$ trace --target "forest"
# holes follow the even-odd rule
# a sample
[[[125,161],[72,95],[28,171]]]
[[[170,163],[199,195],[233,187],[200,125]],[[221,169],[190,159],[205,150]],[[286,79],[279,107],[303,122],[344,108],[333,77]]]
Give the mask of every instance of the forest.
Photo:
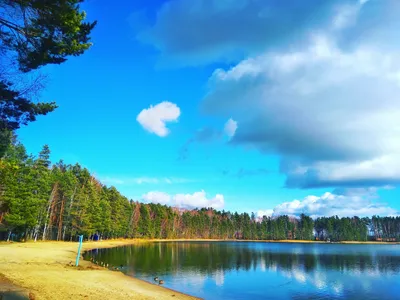
[[[86,239],[91,239],[95,233],[103,239],[122,238],[153,238],[172,239],[177,238],[196,239],[284,240],[289,239],[307,240],[360,241],[374,240],[383,241],[400,241],[400,217],[344,217],[340,218],[336,216],[313,219],[303,214],[297,217],[289,216],[267,217],[257,218],[254,213],[234,213],[207,208],[184,210],[158,204],[138,202],[125,197],[114,187],[105,186],[86,169],[77,164],[68,165],[61,161],[55,164],[51,164],[49,147],[45,145],[37,156],[28,155],[24,146],[13,137],[13,141],[8,147],[0,161],[0,239],[5,240],[56,240],[75,241],[80,234]]]

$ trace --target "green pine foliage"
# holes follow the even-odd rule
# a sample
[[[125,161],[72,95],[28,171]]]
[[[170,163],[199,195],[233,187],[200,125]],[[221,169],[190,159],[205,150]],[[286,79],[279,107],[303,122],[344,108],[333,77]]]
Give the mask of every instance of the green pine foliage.
[[[50,149],[46,144],[36,157],[27,155],[25,147],[12,138],[13,141],[0,161],[0,235],[2,239],[37,240],[76,240],[78,235],[84,235],[85,239],[89,239],[96,233],[104,239],[119,238],[154,238],[171,239],[175,238],[198,239],[284,240],[289,239],[305,240],[364,241],[373,238],[380,240],[400,241],[400,217],[347,218],[329,217],[313,219],[303,214],[297,218],[286,216],[257,218],[254,213],[234,213],[206,208],[185,211],[163,205],[151,203],[147,204],[127,199],[114,187],[107,187],[100,183],[89,171],[78,164],[68,165],[61,161],[53,165],[50,161]]]
[[[0,39],[3,51],[12,52],[16,54],[20,69],[24,72],[28,72],[48,64],[59,64],[65,62],[68,56],[77,56],[83,54],[91,45],[89,35],[97,22],[85,22],[86,17],[86,13],[80,10],[79,4],[84,0],[0,0],[2,9],[0,13]]]
[[[80,5],[84,0],[0,0],[0,70],[0,129],[0,157],[2,157],[11,140],[11,133],[20,127],[36,120],[37,116],[48,114],[57,108],[56,102],[35,102],[36,91],[42,89],[42,81],[35,71],[48,64],[60,64],[66,61],[69,56],[79,56],[91,47],[90,34],[97,22],[85,22],[86,16],[85,12],[80,10]]]

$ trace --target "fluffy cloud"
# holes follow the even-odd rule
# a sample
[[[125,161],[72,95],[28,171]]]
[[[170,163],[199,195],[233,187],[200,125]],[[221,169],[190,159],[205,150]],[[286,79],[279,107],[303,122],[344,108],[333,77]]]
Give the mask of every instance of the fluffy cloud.
[[[217,61],[232,61],[247,55],[258,53],[269,47],[275,47],[283,45],[289,41],[301,40],[305,31],[316,26],[324,26],[333,16],[338,7],[352,5],[358,5],[359,0],[311,0],[305,1],[289,0],[282,4],[282,0],[190,0],[173,0],[164,3],[157,13],[156,23],[142,31],[137,37],[142,41],[152,44],[162,52],[162,58],[182,64],[197,65]],[[348,17],[353,17],[356,12],[356,8],[336,20],[337,26],[345,26],[350,22]]]
[[[257,216],[258,218],[262,218],[264,216],[269,217],[273,216],[274,210],[272,209],[268,209],[266,210],[261,210],[257,211]]]
[[[174,200],[175,206],[183,208],[189,208],[187,209],[198,207],[212,207],[216,209],[222,209],[224,206],[224,196],[220,194],[218,194],[213,198],[209,198],[209,200],[206,196],[206,194],[203,190],[199,192],[195,192],[194,194],[178,194],[174,196]]]
[[[171,202],[171,196],[168,194],[163,192],[153,191],[152,192],[148,192],[148,193],[142,196],[142,199],[147,202],[152,203],[158,203],[164,205],[169,205]]]
[[[207,198],[205,191],[196,192],[192,194],[177,194],[172,196],[166,193],[155,191],[146,194],[142,196],[142,199],[147,202],[158,203],[165,205],[169,205],[175,207],[187,209],[201,208],[206,207],[204,208],[212,207],[216,209],[222,209],[224,206],[224,196],[220,194],[215,195],[215,197],[211,198]]]
[[[400,107],[399,103],[400,87],[400,65],[399,44],[359,37],[358,44],[342,47],[344,30],[351,27],[351,31],[358,31],[355,22],[366,23],[362,3],[367,8],[373,1],[353,2],[351,14],[349,7],[341,7],[329,28],[311,35],[309,44],[283,51],[268,51],[261,55],[247,58],[228,70],[217,69],[210,78],[209,91],[203,101],[203,110],[208,113],[227,117],[231,116],[241,124],[230,143],[248,146],[268,154],[272,153],[281,155],[281,172],[287,175],[286,186],[300,188],[351,186],[377,186],[390,184],[395,185],[400,182]],[[385,11],[392,5],[400,6],[392,1],[379,1],[381,11]],[[388,30],[386,25],[373,30],[382,34]]]
[[[339,217],[368,216],[378,215],[383,216],[399,215],[400,213],[394,209],[389,207],[385,204],[374,201],[376,197],[375,193],[375,189],[367,189],[363,190],[359,189],[350,189],[337,194],[328,192],[320,196],[309,195],[302,200],[295,200],[277,205],[273,210],[261,211],[258,212],[258,216],[266,215],[269,216],[289,215],[298,216],[303,213],[312,217],[329,216],[333,216],[338,215]]]
[[[286,1],[284,6],[281,0],[223,0],[172,0],[163,4],[158,12],[154,24],[138,35],[141,40],[149,42],[159,49],[163,58],[177,60],[185,64],[200,64],[218,61],[228,61],[236,63],[231,69],[216,69],[209,81],[209,90],[203,101],[202,110],[209,114],[217,114],[224,118],[232,118],[240,124],[230,142],[253,148],[268,154],[278,154],[281,158],[281,172],[287,176],[286,186],[296,188],[373,186],[394,185],[400,183],[400,129],[398,121],[400,117],[400,61],[398,36],[400,1],[336,0]],[[190,142],[183,149],[183,158],[186,154]]]
[[[137,117],[137,120],[141,125],[144,129],[161,137],[165,137],[170,133],[166,125],[167,122],[177,122],[181,112],[179,107],[175,104],[170,102],[165,101],[153,106],[151,106],[147,109],[143,109]]]
[[[225,124],[224,128],[224,132],[228,137],[232,137],[234,136],[236,131],[238,127],[237,122],[230,118]]]

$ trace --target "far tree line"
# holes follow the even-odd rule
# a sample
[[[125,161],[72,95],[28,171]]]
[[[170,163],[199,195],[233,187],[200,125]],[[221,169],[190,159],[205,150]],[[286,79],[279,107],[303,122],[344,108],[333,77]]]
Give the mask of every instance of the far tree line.
[[[353,241],[377,240],[382,241],[400,241],[400,217],[346,217],[340,218],[336,216],[313,219],[303,214],[297,217],[282,216],[257,218],[254,213],[234,213],[206,208],[190,210],[182,210],[164,205],[140,202],[127,199],[114,187],[107,187],[94,177],[89,171],[78,164],[68,165],[61,161],[53,165],[50,161],[50,149],[45,145],[37,157],[27,154],[25,148],[14,137],[0,161],[0,237],[4,240],[62,240],[69,241],[76,240],[78,235],[82,235],[88,240],[96,234],[103,239],[122,238],[152,238],[173,239],[178,238],[197,239],[285,240],[289,239],[308,240]]]

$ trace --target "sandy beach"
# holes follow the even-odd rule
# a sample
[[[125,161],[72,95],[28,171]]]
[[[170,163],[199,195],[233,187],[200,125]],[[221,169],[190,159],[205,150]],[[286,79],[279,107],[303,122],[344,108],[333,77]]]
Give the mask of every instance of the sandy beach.
[[[62,242],[28,242],[26,243],[0,243],[0,292],[14,292],[32,299],[156,299],[198,299],[193,297],[137,279],[129,277],[118,271],[111,271],[81,259],[78,269],[74,266],[78,243]],[[116,241],[88,242],[83,244],[82,250],[87,250],[95,248],[106,248],[144,242],[135,240],[118,240]]]

